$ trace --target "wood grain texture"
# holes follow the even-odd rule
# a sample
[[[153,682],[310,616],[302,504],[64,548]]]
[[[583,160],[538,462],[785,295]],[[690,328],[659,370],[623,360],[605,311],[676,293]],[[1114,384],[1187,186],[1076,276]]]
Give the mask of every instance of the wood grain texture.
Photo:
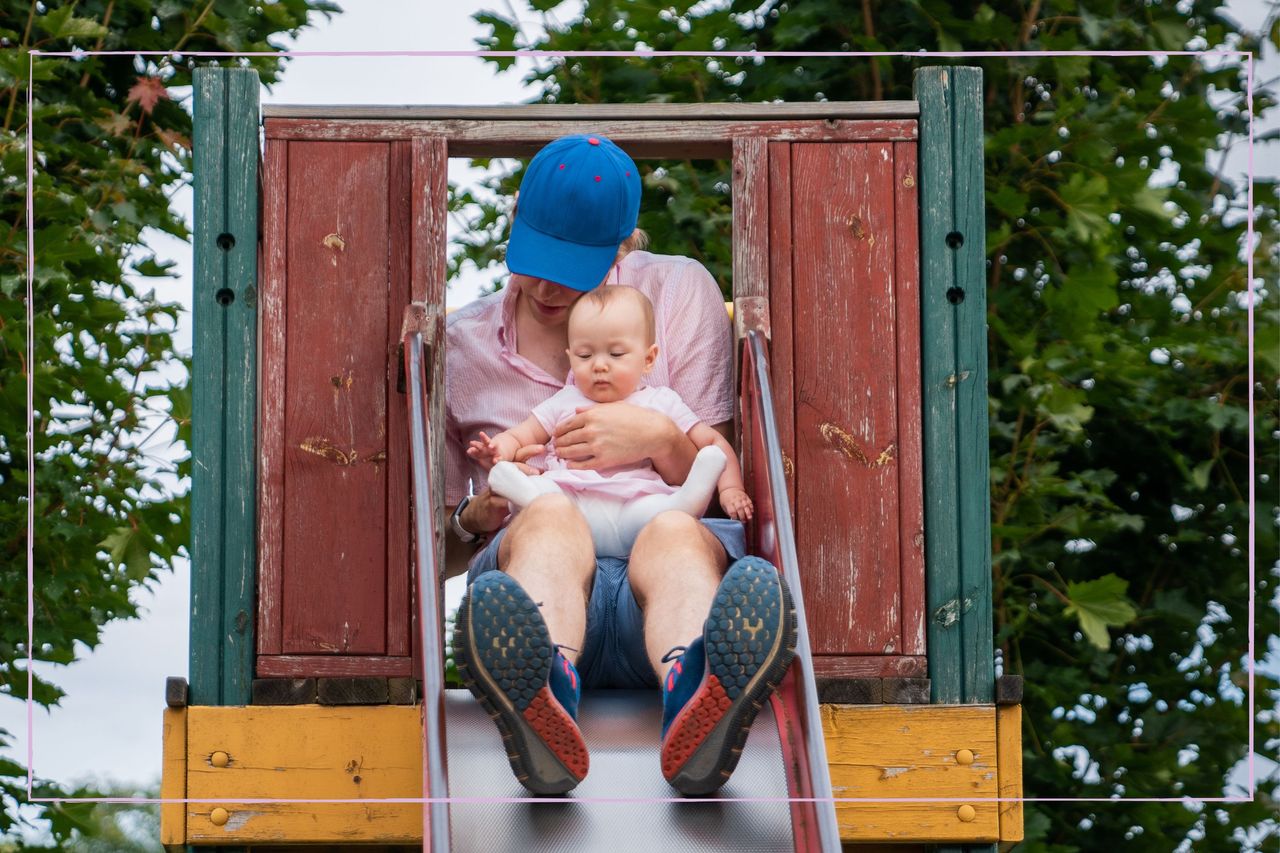
[[[792,200],[790,143],[771,141],[768,145],[769,171],[769,220],[768,236],[770,325],[777,335],[770,340],[770,369],[779,442],[783,453],[784,472],[789,500],[792,507],[796,507],[795,476],[794,350],[792,256]]]
[[[248,701],[252,676],[256,546],[256,369],[257,351],[258,75],[253,70],[201,68],[195,74],[195,163],[192,412],[192,460],[191,702],[206,704],[242,704]]]
[[[740,137],[733,140],[732,173],[732,290],[735,302],[739,302],[745,309],[750,305],[757,315],[769,292],[768,169],[768,152],[766,139],[759,137]],[[752,482],[751,466],[765,464],[763,459],[755,459],[748,450],[743,459],[745,482]],[[739,407],[734,408],[734,435],[740,435],[743,428]],[[740,387],[739,364],[735,358],[732,379],[734,388]],[[763,323],[756,319],[753,324],[769,329],[770,321],[766,316]],[[740,316],[744,323],[750,319],[745,316]]]
[[[766,140],[761,137],[741,137],[733,139],[732,181],[732,208],[733,294],[735,299],[751,297],[767,297],[769,290],[769,193],[768,149]]]
[[[411,540],[409,498],[410,469],[408,435],[404,425],[407,419],[407,398],[397,390],[401,320],[404,307],[412,298],[410,251],[413,237],[412,185],[413,151],[409,141],[391,143],[387,192],[389,297],[385,305],[388,334],[383,343],[382,359],[385,366],[387,472],[384,497],[387,513],[385,582],[386,654],[393,656],[412,655]]]
[[[927,633],[934,702],[990,702],[994,678],[992,643],[985,324],[981,72],[979,68],[922,68],[915,74],[915,93],[921,105],[919,164],[920,201],[923,436],[925,467],[925,537],[927,584]]]
[[[265,105],[262,112],[266,118],[314,118],[380,120],[439,120],[456,119],[518,121],[545,120],[680,120],[689,123],[730,119],[741,120],[749,119],[762,120],[848,118],[907,118],[919,115],[918,103],[912,101],[838,101],[779,103],[732,103],[560,104],[482,105]]]
[[[843,677],[922,677],[927,674],[928,664],[925,656],[889,655],[863,655],[843,653],[815,655],[813,661],[815,673],[821,676],[832,678]]]
[[[894,205],[892,147],[889,143],[793,144],[792,149],[794,303],[794,336],[796,424],[796,516],[800,521],[797,545],[809,584],[803,592],[812,612],[814,653],[893,654],[901,652],[898,478],[898,445],[894,279]]]
[[[1001,842],[1016,842],[1024,839],[1023,776],[1023,758],[1021,728],[1022,710],[1020,705],[1003,705],[996,708],[999,793],[1001,800],[999,817]]]
[[[218,803],[232,818],[221,828],[210,823],[211,800],[275,798],[371,800],[398,797],[421,797],[422,785],[419,710],[409,706],[336,707],[300,706],[189,709],[187,752],[188,779],[187,840],[193,842],[404,842],[422,838],[422,806],[411,803]],[[213,767],[209,759],[214,751],[225,751],[231,759],[226,767]]]
[[[187,771],[187,708],[166,708],[163,713],[162,776],[159,797],[164,800],[181,800],[186,798]],[[185,845],[185,808],[182,802],[162,803],[160,807],[160,843],[167,847]]]
[[[835,797],[853,800],[836,803],[843,841],[883,841],[986,842],[996,840],[999,834],[996,720],[993,706],[867,705],[824,705],[821,710]],[[961,805],[971,805],[976,813],[973,821],[963,821],[956,812]],[[964,765],[957,760],[957,751],[968,748],[973,754],[972,764]],[[956,798],[951,802],[909,802],[899,798]]]
[[[681,121],[567,120],[503,121],[451,120],[371,120],[271,118],[265,124],[267,136],[300,140],[343,140],[360,141],[435,138],[447,143],[450,156],[477,157],[504,156],[530,156],[548,142],[566,134],[596,133],[614,140],[635,158],[664,157],[729,158],[734,137],[761,137],[769,140],[794,141],[907,140],[915,138],[916,124],[912,119],[844,119],[767,121],[733,120],[694,122]]]
[[[285,499],[282,651],[287,654],[380,654],[386,651],[386,590],[387,344],[389,340],[388,219],[387,203],[389,146],[381,143],[298,143],[290,143],[287,265],[290,271],[285,334],[287,352],[284,438]]]
[[[440,592],[438,599],[443,607],[443,596],[445,541],[444,506],[444,347],[438,343],[444,341],[445,291],[447,272],[447,170],[449,151],[444,140],[439,138],[420,138],[412,140],[412,236],[410,269],[411,301],[425,304],[434,332],[423,336],[430,344],[427,363],[429,404],[429,475],[432,492],[432,517],[430,526],[434,534],[436,561],[435,574]],[[415,673],[421,673],[422,652],[419,631],[415,628],[413,634]],[[409,498],[407,487],[403,499],[407,505]],[[407,423],[406,416],[402,413],[400,424]],[[441,610],[440,624],[444,625],[444,614]]]
[[[263,187],[263,271],[260,296],[262,317],[261,329],[259,451],[259,517],[258,654],[280,654],[282,650],[283,534],[285,514],[284,501],[284,471],[285,369],[287,357],[285,330],[287,283],[288,141],[270,140],[265,144]]]
[[[258,674],[265,678],[288,678],[362,676],[409,676],[417,673],[412,658],[376,655],[364,656],[340,655],[280,655],[276,656],[259,656],[257,663]]]
[[[895,272],[896,280],[898,427],[898,482],[900,501],[899,528],[900,552],[902,649],[905,654],[922,655],[926,653],[923,490],[923,464],[920,374],[920,277],[917,145],[913,142],[894,143]]]

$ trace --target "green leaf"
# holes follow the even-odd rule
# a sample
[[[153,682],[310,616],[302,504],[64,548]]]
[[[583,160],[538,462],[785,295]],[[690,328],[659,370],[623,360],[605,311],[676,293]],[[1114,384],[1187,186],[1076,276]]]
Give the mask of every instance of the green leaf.
[[[1098,174],[1088,178],[1078,171],[1060,189],[1059,194],[1067,212],[1067,230],[1070,235],[1083,242],[1089,242],[1099,238],[1111,228],[1106,218],[1113,208],[1113,203],[1108,194],[1108,181]]]
[[[1108,628],[1125,625],[1136,617],[1136,610],[1125,594],[1128,586],[1128,581],[1121,579],[1111,572],[1101,578],[1084,582],[1069,582],[1067,592],[1070,603],[1064,611],[1067,616],[1075,615],[1086,638],[1098,649],[1106,650],[1110,643]]]
[[[1205,490],[1208,486],[1210,473],[1215,464],[1216,460],[1211,459],[1196,465],[1192,472],[1192,481],[1198,490]]]

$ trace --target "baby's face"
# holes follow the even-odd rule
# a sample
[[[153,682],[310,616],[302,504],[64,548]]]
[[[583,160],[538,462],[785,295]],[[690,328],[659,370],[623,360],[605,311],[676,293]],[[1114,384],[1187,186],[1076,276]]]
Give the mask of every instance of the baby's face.
[[[646,342],[644,317],[639,307],[625,299],[610,304],[602,311],[589,304],[581,305],[570,317],[568,330],[569,342],[568,352],[576,386],[585,396],[596,402],[610,402],[624,399],[638,388],[644,375],[652,369],[658,348]]]

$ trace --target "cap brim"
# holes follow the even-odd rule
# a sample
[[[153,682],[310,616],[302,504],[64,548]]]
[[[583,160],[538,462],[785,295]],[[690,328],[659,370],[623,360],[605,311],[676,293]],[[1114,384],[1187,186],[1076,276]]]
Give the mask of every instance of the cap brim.
[[[552,282],[582,292],[593,290],[603,282],[616,258],[618,246],[589,246],[571,242],[547,235],[528,226],[517,216],[513,224],[506,255],[507,268],[512,272]]]

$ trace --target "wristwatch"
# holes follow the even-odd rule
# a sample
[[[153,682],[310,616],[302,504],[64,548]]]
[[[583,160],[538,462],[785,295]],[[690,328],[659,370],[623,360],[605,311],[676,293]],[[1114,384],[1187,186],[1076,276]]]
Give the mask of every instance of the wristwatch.
[[[471,501],[473,495],[467,495],[460,501],[452,515],[450,523],[453,531],[460,541],[464,543],[472,543],[480,541],[485,537],[481,534],[476,534],[468,531],[461,525],[461,515]]]

